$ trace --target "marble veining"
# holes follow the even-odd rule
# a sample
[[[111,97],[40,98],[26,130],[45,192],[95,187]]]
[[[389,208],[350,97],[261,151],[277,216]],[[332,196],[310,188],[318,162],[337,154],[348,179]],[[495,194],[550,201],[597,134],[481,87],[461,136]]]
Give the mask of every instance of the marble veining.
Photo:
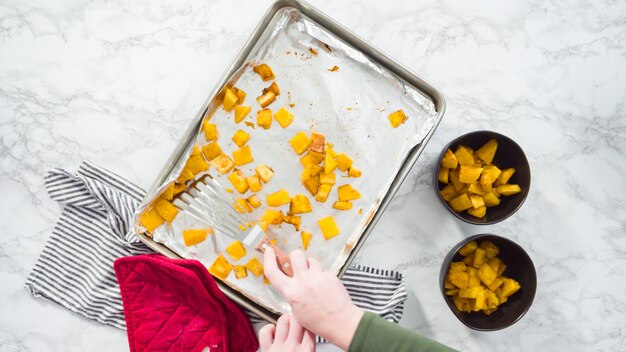
[[[357,259],[362,264],[404,271],[410,293],[402,325],[462,350],[555,351],[626,351],[626,155],[626,2],[613,0],[515,1],[397,1],[392,3],[367,0],[336,1],[314,0],[313,4],[444,91],[448,105],[445,118]],[[0,5],[0,176],[0,303],[0,351],[43,351],[128,350],[125,333],[83,319],[52,304],[31,298],[22,286],[61,210],[44,192],[43,176],[50,167],[73,169],[85,158],[148,187],[188,124],[257,21],[269,6],[270,1],[137,1],[67,0],[62,2],[5,0]],[[521,321],[506,330],[489,333],[473,332],[459,323],[442,300],[436,283],[440,265],[449,248],[466,236],[487,231],[515,239],[530,253],[538,273],[538,290],[533,307]],[[433,163],[443,145],[458,135],[477,129],[489,129],[508,135],[521,145],[530,161],[533,176],[530,196],[517,214],[498,225],[483,227],[468,225],[453,218],[438,202],[431,186]],[[328,345],[318,350],[335,350]]]

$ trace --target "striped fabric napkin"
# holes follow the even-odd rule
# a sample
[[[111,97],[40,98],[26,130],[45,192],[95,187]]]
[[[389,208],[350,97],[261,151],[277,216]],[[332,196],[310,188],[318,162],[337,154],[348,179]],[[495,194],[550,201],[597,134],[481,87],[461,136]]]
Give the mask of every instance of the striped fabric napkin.
[[[107,170],[85,161],[80,165],[76,176],[58,168],[50,171],[45,178],[46,188],[51,198],[63,204],[63,211],[41,255],[24,285],[33,296],[45,298],[87,318],[121,329],[126,328],[120,291],[112,264],[117,258],[154,252],[142,243],[132,231],[131,224],[133,213],[140,203],[145,191],[123,178]],[[356,305],[396,323],[400,320],[407,295],[402,274],[398,272],[381,270],[353,264],[341,279]],[[251,321],[259,321],[258,317],[251,315]]]

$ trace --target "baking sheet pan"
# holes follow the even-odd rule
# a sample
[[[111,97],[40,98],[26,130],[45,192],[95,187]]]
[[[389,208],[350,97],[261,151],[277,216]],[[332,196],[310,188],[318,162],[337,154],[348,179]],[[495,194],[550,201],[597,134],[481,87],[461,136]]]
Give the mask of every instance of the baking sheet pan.
[[[287,134],[277,124],[268,131],[274,133],[286,142],[295,132],[313,127],[328,135],[329,129],[337,150],[346,152],[354,157],[356,165],[364,170],[362,179],[348,179],[358,189],[380,189],[358,203],[366,205],[362,215],[349,220],[359,224],[337,241],[343,249],[339,255],[324,263],[326,268],[341,275],[352,260],[373,226],[415,161],[443,115],[444,105],[443,98],[435,89],[307,4],[295,1],[278,1],[268,12],[254,32],[223,79],[210,96],[146,197],[145,205],[159,194],[160,188],[177,173],[192,146],[199,141],[197,135],[202,118],[211,114],[216,121],[229,118],[217,108],[220,101],[219,93],[225,85],[235,83],[250,94],[246,103],[248,105],[265,82],[259,82],[245,65],[253,60],[265,59],[274,68],[279,86],[290,95],[283,95],[283,106],[290,101],[297,105],[292,109],[298,123],[290,126]],[[260,302],[256,296],[245,298],[224,285],[220,285],[230,297],[269,320],[278,312],[284,312],[283,307]],[[347,77],[353,80],[358,76],[349,74],[354,67],[375,73],[355,86],[392,94],[388,100],[384,95],[336,90]],[[139,236],[154,249],[169,256],[190,256],[188,251],[173,242],[157,238],[168,245],[164,246],[143,235]],[[410,116],[407,124],[396,130],[391,129],[385,116],[400,107]],[[272,43],[293,41],[293,37],[277,35],[277,28],[287,28],[307,34],[306,40],[296,42],[294,46],[280,45],[272,47]],[[383,128],[404,138],[405,147],[393,150],[393,156],[384,147],[385,141],[394,140],[393,135],[378,133]],[[384,169],[389,173],[383,177],[370,177],[383,155],[389,155],[390,166]],[[330,92],[317,86],[331,87],[330,103],[321,101],[315,92]],[[340,71],[315,73],[309,70],[332,67],[336,63]],[[335,126],[337,133],[332,133],[333,126],[320,126],[319,122],[322,115]],[[293,157],[293,163],[287,167],[300,171],[298,157]],[[289,241],[289,236],[284,236],[286,248],[297,247],[295,241]],[[311,84],[312,89],[300,89],[296,86],[289,86],[290,82],[296,84]],[[282,146],[283,152],[295,155],[287,144]],[[379,86],[381,82],[391,86],[401,84],[390,90]],[[226,140],[233,134],[228,130],[219,142]],[[359,152],[379,152],[376,156],[359,154]],[[252,138],[263,143],[263,134]],[[309,46],[318,52],[317,57],[308,50]],[[367,82],[373,78],[379,77],[380,82]],[[328,209],[335,195],[331,193]],[[202,259],[202,253],[190,253],[197,256]],[[367,185],[367,180],[371,180],[375,186]],[[321,258],[320,253],[308,253]],[[263,157],[255,154],[255,161]],[[271,107],[282,106],[276,102]],[[338,176],[338,185],[343,183]],[[325,248],[324,243],[316,248]]]

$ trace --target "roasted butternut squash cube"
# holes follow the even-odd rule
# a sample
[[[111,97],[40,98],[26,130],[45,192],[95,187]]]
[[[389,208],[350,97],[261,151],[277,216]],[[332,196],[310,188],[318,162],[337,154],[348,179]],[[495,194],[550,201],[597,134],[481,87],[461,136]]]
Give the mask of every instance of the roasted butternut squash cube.
[[[467,192],[471,194],[483,195],[484,193],[484,192],[481,186],[478,182],[474,182],[467,187]]]
[[[233,87],[234,92],[238,99],[237,102],[237,104],[241,105],[242,104],[245,102],[245,99],[247,95],[246,92],[236,87]]]
[[[223,100],[223,106],[224,110],[229,111],[234,107],[238,100],[237,96],[231,88],[226,88],[225,93]]]
[[[202,153],[201,149],[198,145],[194,145],[192,149],[191,155],[193,156],[194,155],[200,154]]]
[[[336,157],[338,153],[333,149],[334,147],[332,143],[327,142],[325,145],[324,152],[330,154],[333,158],[337,158]]]
[[[251,258],[245,265],[246,269],[251,272],[257,277],[262,275],[263,273],[263,266],[260,261],[256,258]]]
[[[185,246],[193,246],[198,244],[204,242],[209,234],[213,234],[214,232],[212,228],[206,229],[187,229],[183,230],[182,234]]]
[[[331,216],[318,220],[318,224],[320,228],[325,239],[326,240],[328,240],[336,236],[340,233],[340,231],[335,222],[334,218]]]
[[[314,132],[312,132],[311,135],[311,150],[312,152],[316,152],[322,154],[325,152],[325,136],[322,134]]]
[[[449,180],[449,177],[450,169],[441,167],[438,172],[438,181],[445,184],[448,184]]]
[[[307,164],[304,169],[301,176],[301,179],[303,182],[308,180],[309,179],[318,175],[324,170],[324,168],[318,165],[314,164]]]
[[[287,191],[283,189],[273,193],[267,196],[267,200],[266,201],[268,206],[275,207],[290,203],[291,199]]]
[[[313,236],[312,233],[308,232],[303,230],[301,234],[302,245],[304,250],[307,250],[309,246],[312,236]]]
[[[451,262],[450,264],[450,268],[451,270],[466,271],[467,269],[465,263],[461,262]]]
[[[233,156],[234,162],[236,166],[241,166],[250,163],[254,161],[252,153],[250,146],[246,146],[234,151],[233,152]]]
[[[252,212],[252,208],[248,202],[247,199],[239,198],[235,200],[237,201],[236,202],[244,211],[249,213]]]
[[[468,195],[464,193],[451,200],[449,203],[453,210],[457,212],[461,212],[473,206],[470,199]]]
[[[254,208],[258,208],[261,206],[261,202],[257,195],[253,195],[248,198],[247,199],[248,203]]]
[[[203,124],[203,128],[205,135],[205,139],[208,141],[214,141],[218,139],[219,135],[216,125],[211,123],[209,123],[206,120]]]
[[[492,207],[496,206],[500,204],[500,200],[499,199],[492,190],[491,192],[487,192],[483,195],[483,199],[486,207]]]
[[[272,209],[267,209],[261,218],[259,222],[259,224],[265,231],[266,229],[266,225],[265,228],[263,224],[268,225],[279,225],[283,222],[284,216],[283,212],[278,210]]]
[[[321,202],[326,202],[332,188],[332,185],[324,184],[319,186],[319,189],[316,196],[316,201]]]
[[[475,162],[471,148],[464,146],[459,146],[455,152],[454,154],[459,164],[463,166],[473,166]]]
[[[481,284],[480,278],[477,275],[477,269],[473,267],[468,267],[467,270],[469,279],[468,280],[468,288],[480,286]]]
[[[481,286],[475,286],[477,287],[465,288],[461,288],[459,291],[459,297],[464,298],[470,298],[475,299],[481,294],[484,292],[484,288]]]
[[[181,184],[175,183],[173,188],[174,192],[174,195],[176,195],[186,190],[186,186],[185,184]]]
[[[521,189],[519,185],[515,184],[504,184],[497,186],[497,191],[502,195],[506,196],[510,196],[521,192]]]
[[[486,214],[486,207],[484,206],[480,206],[476,208],[471,208],[467,209],[468,214],[473,216],[477,218],[483,218]]]
[[[293,114],[283,107],[281,107],[274,115],[274,117],[281,126],[281,127],[285,128],[289,126],[292,122],[294,118]]]
[[[164,191],[162,195],[163,198],[169,201],[170,201],[173,199],[174,195],[174,183],[171,183]]]
[[[355,168],[357,167],[351,166],[348,170],[348,176],[350,177],[359,178],[361,175],[362,174],[360,169]]]
[[[300,158],[300,160],[303,166],[305,166],[309,164],[314,164],[318,165],[319,164],[324,160],[325,156],[325,154],[316,152],[309,151],[304,157]]]
[[[216,142],[212,142],[202,147],[203,153],[205,157],[208,161],[210,161],[223,154],[222,150],[218,143]]]
[[[473,265],[474,257],[474,253],[471,254],[465,257],[462,261],[467,265]]]
[[[245,211],[236,201],[232,203],[235,210],[239,213],[244,213]],[[242,228],[240,224],[239,228],[243,231],[246,228]]]
[[[268,129],[270,128],[272,120],[272,113],[270,109],[264,109],[257,112],[257,125],[267,130]]]
[[[491,267],[494,272],[498,273],[499,271],[499,267],[502,262],[502,260],[496,257],[493,257],[488,260],[487,264]],[[486,250],[486,254],[487,256],[487,252]],[[498,250],[499,252],[499,249]]]
[[[469,195],[471,203],[472,203],[472,207],[476,209],[485,205],[483,199],[480,195],[472,194],[470,195]]]
[[[272,92],[271,91],[267,91],[267,92],[258,97],[257,98],[257,102],[262,106],[260,107],[265,108],[268,106],[276,99],[276,95]]]
[[[452,185],[455,191],[456,192],[460,192],[466,185],[460,181],[459,174],[459,168],[452,170],[449,173],[449,181]]]
[[[508,183],[508,182],[515,172],[516,170],[513,168],[510,168],[502,170],[495,183],[495,186],[503,185]]]
[[[489,286],[493,281],[496,278],[497,274],[489,265],[485,264],[484,264],[478,269],[477,274],[479,278],[484,285]]]
[[[440,194],[445,201],[449,201],[453,199],[456,195],[456,193],[452,185],[450,184],[447,185],[439,191]]]
[[[483,171],[480,177],[480,184],[483,191],[484,192],[490,192],[492,188],[492,183],[491,174],[488,170],[486,172],[484,168]]]
[[[235,277],[238,279],[241,279],[247,277],[247,272],[245,266],[241,265],[236,265],[238,266],[234,266]]]
[[[254,192],[258,192],[262,190],[262,184],[258,175],[255,174],[255,175],[247,177],[246,180],[248,184],[250,191]]]
[[[448,277],[451,283],[456,287],[460,289],[466,289],[468,284],[469,277],[467,272],[454,270],[450,270],[447,277]]]
[[[454,154],[449,148],[445,152],[441,162],[441,167],[445,168],[454,169],[457,167],[458,163],[456,158]]]
[[[218,256],[209,269],[209,272],[216,277],[220,278],[221,280],[225,280],[230,273],[232,271],[233,267],[223,255],[218,255]]]
[[[164,219],[169,222],[172,222],[177,215],[179,211],[179,209],[167,200],[161,198],[155,203],[155,208],[158,214]]]
[[[454,304],[457,309],[462,312],[472,312],[472,307],[471,309],[472,304],[470,299],[460,298],[457,294],[453,299]]]
[[[195,154],[197,155],[193,155],[187,160],[186,167],[189,171],[195,175],[201,172],[205,171],[209,169],[209,165],[205,160],[200,154]]]
[[[245,119],[250,112],[252,108],[251,106],[236,105],[234,108],[234,119],[235,123],[239,123]]]
[[[320,176],[318,175],[319,176],[312,177],[307,180],[303,182],[304,187],[310,192],[312,196],[313,196],[317,195],[320,187]]]
[[[319,178],[319,183],[321,184],[334,185],[336,182],[336,175],[333,173],[320,173]]]
[[[234,170],[228,177],[229,180],[235,189],[241,194],[243,194],[247,192],[249,188],[246,178],[246,177],[241,170]]]
[[[490,175],[491,180],[492,184],[497,181],[501,173],[501,170],[497,167],[494,165],[486,165],[483,170],[483,173],[489,173]]]
[[[298,214],[307,213],[312,211],[312,208],[309,200],[307,196],[300,194],[294,196],[291,200],[289,212],[292,214]]]
[[[474,253],[474,261],[472,264],[475,268],[479,268],[488,261],[485,254],[485,250],[481,248],[477,248]]]
[[[346,171],[351,167],[353,162],[351,158],[350,158],[345,154],[343,153],[339,153],[336,158],[337,162],[337,167],[342,171]]]
[[[257,166],[255,170],[260,179],[265,183],[268,183],[271,178],[273,177],[274,173],[273,169],[269,167],[264,164],[261,164]]]
[[[155,230],[157,228],[165,222],[165,219],[157,212],[155,208],[151,208],[143,212],[140,218],[140,223],[148,232],[153,233]]]
[[[179,183],[184,183],[188,181],[193,179],[195,175],[186,167],[184,167],[176,181]]]
[[[340,201],[347,201],[359,199],[361,198],[360,192],[352,187],[349,183],[345,185],[339,186],[338,190],[339,200]]]
[[[487,241],[482,241],[479,247],[485,250],[485,255],[488,259],[492,259],[496,257],[499,253],[499,249],[493,242],[486,240]]]
[[[457,294],[458,294],[458,289],[446,289],[445,291],[445,295],[449,296],[453,296]]]
[[[402,124],[406,121],[407,117],[402,109],[401,109],[391,113],[388,117],[388,118],[393,128],[396,128]]]
[[[263,89],[262,92],[264,94],[268,92],[269,91],[273,93],[277,96],[281,95],[280,94],[280,90],[276,82],[272,82],[272,84],[268,87]]]
[[[470,184],[478,180],[484,168],[469,166],[461,165],[460,167],[460,171],[459,178],[461,182],[468,184]]]
[[[518,291],[521,287],[521,286],[518,282],[513,279],[505,277],[500,277],[503,282],[503,283],[500,289],[501,289],[501,296],[505,298],[509,297]]]
[[[234,261],[237,261],[246,255],[246,250],[242,243],[240,241],[236,240],[235,241],[225,248],[225,250]]]
[[[353,205],[352,202],[348,201],[337,201],[333,204],[333,208],[340,210],[347,210],[351,209]]]
[[[500,278],[496,277],[492,282],[492,283],[488,285],[489,290],[494,291],[494,292],[501,286],[503,282]]]
[[[294,137],[290,139],[290,143],[293,148],[297,154],[301,154],[308,150],[308,149],[310,145],[310,140],[305,132],[298,132]]]
[[[265,81],[276,79],[271,67],[264,63],[259,65],[253,67],[253,71],[258,74]]]
[[[326,174],[330,174],[334,171],[338,164],[334,157],[329,153],[326,153],[324,161],[324,171]]]
[[[301,217],[297,215],[287,215],[283,217],[283,222],[286,223],[293,225],[295,229],[295,231],[299,231],[300,229],[301,221]]]
[[[212,165],[222,174],[224,174],[230,171],[234,167],[234,163],[230,157],[225,154],[222,153],[221,155],[215,158],[211,161],[211,165]]]
[[[461,254],[463,256],[467,256],[473,253],[478,247],[478,245],[476,241],[471,241],[467,243],[459,249],[459,254]]]
[[[492,163],[494,157],[498,146],[498,142],[494,139],[491,139],[485,144],[476,151],[476,153],[481,160],[485,162],[484,163],[488,165]]]

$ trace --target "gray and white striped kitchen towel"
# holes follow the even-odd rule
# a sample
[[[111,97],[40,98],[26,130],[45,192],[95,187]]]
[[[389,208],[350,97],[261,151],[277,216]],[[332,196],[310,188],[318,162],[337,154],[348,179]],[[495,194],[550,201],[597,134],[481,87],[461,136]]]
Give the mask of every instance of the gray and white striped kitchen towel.
[[[153,253],[131,231],[132,215],[146,192],[124,178],[86,161],[80,165],[76,176],[58,168],[50,171],[45,178],[46,188],[51,198],[63,204],[63,211],[41,255],[27,279],[25,286],[33,296],[48,299],[87,318],[122,329],[126,327],[119,288],[113,268],[113,262],[118,258],[126,256]],[[398,272],[376,269],[353,264],[341,278],[355,304],[396,323],[400,320],[407,295],[402,274]]]

